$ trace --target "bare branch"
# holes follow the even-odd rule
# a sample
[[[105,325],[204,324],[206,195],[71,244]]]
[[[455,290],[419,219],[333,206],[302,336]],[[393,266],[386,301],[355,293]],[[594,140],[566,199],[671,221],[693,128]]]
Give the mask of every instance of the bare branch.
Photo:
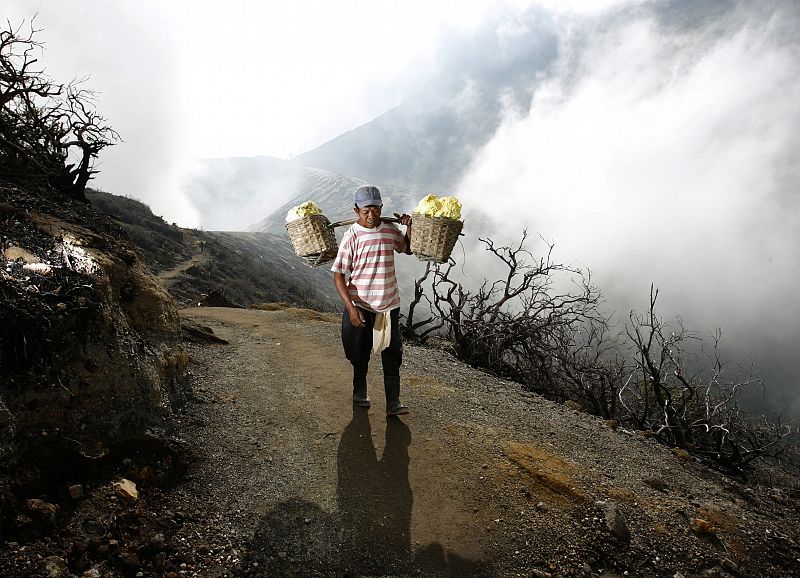
[[[0,30],[0,160],[3,166],[3,177],[7,180],[43,185],[79,199],[85,199],[84,190],[91,176],[96,173],[94,162],[101,150],[119,140],[119,136],[94,109],[94,93],[81,87],[78,81],[65,85],[52,82],[33,56],[34,51],[42,49],[43,45],[34,38],[38,32],[30,21],[29,31],[21,34],[22,24],[15,29],[8,22],[7,29]],[[70,157],[76,157],[78,162],[69,162]]]

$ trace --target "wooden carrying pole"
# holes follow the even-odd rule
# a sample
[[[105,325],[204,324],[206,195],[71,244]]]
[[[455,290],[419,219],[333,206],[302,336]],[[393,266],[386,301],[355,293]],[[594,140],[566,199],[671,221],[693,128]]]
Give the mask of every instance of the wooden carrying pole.
[[[327,226],[332,229],[332,228],[349,225],[356,223],[358,221],[357,217],[352,219],[345,220],[334,222]],[[399,222],[400,215],[397,213],[395,213],[395,217],[381,217],[382,222]]]

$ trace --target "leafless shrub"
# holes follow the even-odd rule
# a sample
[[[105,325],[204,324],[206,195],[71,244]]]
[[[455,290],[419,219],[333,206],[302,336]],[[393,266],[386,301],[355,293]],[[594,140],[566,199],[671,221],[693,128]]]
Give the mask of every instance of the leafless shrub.
[[[415,282],[415,292],[404,327],[407,335],[424,338],[433,332],[443,333],[453,344],[455,353],[466,362],[521,382],[531,389],[556,400],[577,399],[591,411],[608,416],[613,414],[616,398],[612,385],[621,370],[608,335],[608,321],[599,310],[601,295],[591,282],[591,274],[552,260],[553,244],[546,243],[544,257],[536,258],[525,248],[528,232],[524,232],[517,246],[497,246],[489,239],[480,239],[486,250],[503,264],[504,278],[491,283],[486,279],[476,291],[470,291],[452,278],[453,263],[427,267],[425,274]],[[572,291],[556,290],[556,279],[572,282]],[[418,321],[417,307],[427,302],[429,315]],[[427,282],[429,294],[424,291]]]
[[[709,459],[731,471],[740,472],[755,460],[768,457],[774,460],[790,454],[794,439],[792,426],[784,423],[778,418],[771,420],[763,416],[752,416],[740,406],[741,389],[761,385],[760,380],[740,371],[733,373],[721,360],[719,350],[721,330],[711,334],[711,349],[704,348],[700,337],[684,327],[680,319],[672,323],[666,322],[656,314],[658,290],[651,286],[649,309],[643,314],[632,311],[626,332],[634,348],[634,368],[619,392],[622,419],[640,429],[652,431],[664,443],[690,450],[695,454]]]
[[[89,180],[95,172],[94,164],[99,152],[119,139],[118,135],[94,109],[95,93],[82,87],[82,81],[59,84],[50,80],[34,55],[44,47],[35,38],[38,32],[31,23],[27,31],[22,33],[22,25],[14,29],[9,22],[6,28],[0,30],[0,161],[3,166],[3,177],[11,182],[47,185],[70,196],[85,200],[84,191]]]
[[[721,332],[711,334],[709,348],[679,320],[666,324],[656,313],[657,290],[651,287],[649,310],[643,314],[632,312],[624,332],[615,336],[611,318],[601,312],[601,293],[592,283],[590,273],[551,260],[553,245],[547,242],[543,257],[535,258],[526,248],[527,232],[514,247],[497,247],[490,239],[480,239],[486,250],[503,264],[504,276],[491,284],[487,279],[473,292],[454,279],[453,264],[429,265],[418,280],[403,328],[407,336],[423,340],[432,335],[441,335],[452,343],[453,352],[467,363],[523,383],[527,388],[555,401],[576,400],[587,412],[618,421],[625,427],[648,431],[665,444],[682,448],[732,473],[742,473],[756,462],[788,468],[798,468],[797,431],[781,420],[752,416],[740,406],[741,389],[760,386],[760,381],[745,371],[734,373],[722,363],[719,351]],[[560,289],[568,278],[573,283],[571,292]]]

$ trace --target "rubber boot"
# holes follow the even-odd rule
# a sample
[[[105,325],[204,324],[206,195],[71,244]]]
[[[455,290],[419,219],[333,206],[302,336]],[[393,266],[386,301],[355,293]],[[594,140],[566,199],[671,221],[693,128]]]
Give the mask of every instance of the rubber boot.
[[[409,408],[400,402],[400,376],[384,376],[384,384],[386,399],[386,409],[387,415],[404,415],[409,413]]]
[[[356,406],[368,408],[370,407],[370,400],[367,391],[367,368],[354,368],[353,379],[353,402]]]

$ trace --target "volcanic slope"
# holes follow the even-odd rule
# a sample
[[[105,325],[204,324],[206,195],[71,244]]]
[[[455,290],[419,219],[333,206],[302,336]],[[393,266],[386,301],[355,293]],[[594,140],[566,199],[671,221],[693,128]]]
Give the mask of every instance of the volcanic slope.
[[[749,486],[729,479],[645,437],[522,391],[519,387],[463,365],[443,351],[406,345],[403,372],[403,400],[413,409],[410,417],[385,418],[379,363],[370,368],[371,410],[352,407],[350,399],[350,369],[341,352],[338,317],[301,309],[273,307],[271,311],[218,308],[186,308],[181,315],[230,342],[226,345],[189,345],[197,395],[180,427],[197,453],[186,482],[161,498],[174,511],[187,512],[172,541],[184,548],[187,567],[199,576],[343,575],[562,576],[739,576],[796,575],[800,556],[797,497],[786,491]]]
[[[147,205],[135,199],[94,191],[89,193],[89,199],[97,209],[118,219],[141,253],[151,270],[158,274],[170,294],[182,305],[194,305],[207,301],[209,295],[217,295],[222,301],[242,306],[270,301],[281,301],[330,311],[340,303],[326,267],[308,268],[294,253],[286,231],[281,227],[274,233],[206,231],[178,227],[153,214]]]

